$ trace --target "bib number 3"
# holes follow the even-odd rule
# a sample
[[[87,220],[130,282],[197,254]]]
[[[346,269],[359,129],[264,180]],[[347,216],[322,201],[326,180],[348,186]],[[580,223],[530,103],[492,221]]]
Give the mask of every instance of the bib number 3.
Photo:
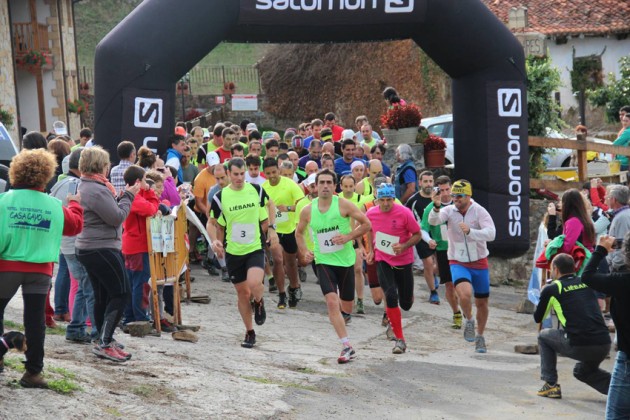
[[[235,223],[232,227],[232,241],[236,243],[243,244],[249,244],[253,242],[255,238],[255,224],[243,224]]]

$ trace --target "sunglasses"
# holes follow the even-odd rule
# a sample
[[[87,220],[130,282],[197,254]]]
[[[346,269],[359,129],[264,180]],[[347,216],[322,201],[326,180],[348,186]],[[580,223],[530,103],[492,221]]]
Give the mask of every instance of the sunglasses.
[[[464,194],[451,194],[451,198],[456,198],[460,199],[466,197],[466,195]]]

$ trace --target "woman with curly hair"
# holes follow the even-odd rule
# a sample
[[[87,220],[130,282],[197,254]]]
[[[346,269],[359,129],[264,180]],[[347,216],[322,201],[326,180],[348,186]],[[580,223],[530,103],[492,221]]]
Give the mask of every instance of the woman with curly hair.
[[[138,149],[137,154],[137,162],[136,164],[146,170],[153,169],[157,159],[155,153],[145,146],[143,146]]]
[[[116,191],[107,178],[110,166],[109,153],[99,146],[83,149],[79,162],[79,170],[82,175],[79,187],[85,212],[84,219],[84,229],[75,242],[76,255],[87,271],[94,291],[94,322],[99,333],[98,342],[92,352],[99,357],[118,362],[124,362],[132,356],[123,350],[122,346],[113,339],[114,332],[121,318],[127,302],[130,297],[130,286],[121,249],[122,245],[122,225],[130,212],[132,203],[140,188],[140,183],[128,185],[118,201]]]
[[[47,294],[49,290],[54,264],[58,259],[62,235],[69,236],[77,235],[83,229],[83,213],[79,195],[68,195],[68,207],[63,207],[60,200],[49,196],[43,190],[55,173],[56,159],[53,154],[43,149],[24,150],[13,158],[9,172],[10,181],[13,189],[0,195],[0,245],[0,337],[3,332],[4,309],[21,285],[23,294],[25,335],[28,343],[25,366],[26,370],[20,382],[23,387],[48,387],[42,375],[44,354],[44,344],[46,327],[44,314]],[[0,372],[4,366],[0,358]]]

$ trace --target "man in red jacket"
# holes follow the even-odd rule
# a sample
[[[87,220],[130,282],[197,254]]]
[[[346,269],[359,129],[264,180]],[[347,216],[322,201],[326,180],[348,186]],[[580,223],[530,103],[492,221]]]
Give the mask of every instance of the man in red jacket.
[[[124,172],[124,181],[126,185],[140,184],[141,188],[135,197],[129,215],[123,224],[122,251],[132,292],[132,299],[127,305],[124,314],[124,324],[137,321],[149,321],[147,309],[143,303],[145,286],[151,275],[149,262],[146,219],[155,215],[158,210],[159,200],[155,193],[146,182],[146,175],[144,169],[136,165],[132,165]]]

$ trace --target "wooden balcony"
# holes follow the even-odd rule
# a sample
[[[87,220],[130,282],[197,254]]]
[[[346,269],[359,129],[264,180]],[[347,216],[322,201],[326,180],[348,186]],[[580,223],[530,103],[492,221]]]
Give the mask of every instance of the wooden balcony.
[[[19,59],[31,50],[39,51],[45,54],[50,54],[48,31],[48,25],[39,23],[34,25],[30,22],[22,22],[20,23],[13,23],[13,45],[16,57],[16,59]]]

